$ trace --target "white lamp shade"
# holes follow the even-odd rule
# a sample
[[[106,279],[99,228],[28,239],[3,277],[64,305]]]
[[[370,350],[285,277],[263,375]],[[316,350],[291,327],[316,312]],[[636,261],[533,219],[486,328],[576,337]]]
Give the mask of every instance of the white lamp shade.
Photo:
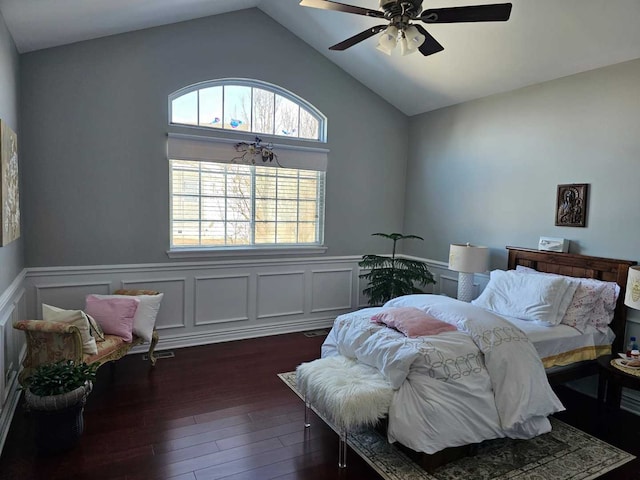
[[[489,251],[488,247],[465,244],[450,244],[449,269],[454,271],[468,273],[476,273],[485,272],[488,268]]]
[[[626,306],[636,309],[640,310],[640,266],[634,266],[629,268],[627,282],[625,298],[624,302]]]

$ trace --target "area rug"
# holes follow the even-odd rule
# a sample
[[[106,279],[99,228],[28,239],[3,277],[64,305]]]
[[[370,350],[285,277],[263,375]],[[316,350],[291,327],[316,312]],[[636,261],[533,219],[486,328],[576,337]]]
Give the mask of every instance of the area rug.
[[[440,467],[429,474],[398,449],[388,443],[382,435],[373,429],[350,433],[348,439],[349,446],[386,480],[586,480],[593,479],[634,459],[632,455],[551,417],[552,432],[529,440],[500,439],[483,442],[476,456],[463,458]],[[296,386],[296,372],[280,373],[279,378],[301,398]]]

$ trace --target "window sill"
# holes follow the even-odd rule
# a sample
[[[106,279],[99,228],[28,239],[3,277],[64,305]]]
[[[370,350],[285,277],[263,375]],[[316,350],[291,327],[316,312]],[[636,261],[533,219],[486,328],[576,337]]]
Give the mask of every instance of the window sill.
[[[327,251],[327,247],[323,246],[291,246],[289,247],[248,247],[208,249],[206,248],[179,248],[171,249],[166,252],[168,257],[172,259],[177,258],[192,258],[233,257],[272,256],[295,255],[306,255],[323,254]]]

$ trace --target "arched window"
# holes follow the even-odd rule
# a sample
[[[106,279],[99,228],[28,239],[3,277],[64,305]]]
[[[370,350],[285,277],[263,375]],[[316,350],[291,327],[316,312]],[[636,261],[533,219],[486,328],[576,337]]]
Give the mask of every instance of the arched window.
[[[179,90],[170,96],[170,124],[196,126],[206,128],[255,133],[259,135],[271,135],[321,141],[325,141],[325,129],[326,119],[319,111],[306,101],[287,91],[274,85],[255,80],[239,79],[223,79],[192,85]]]
[[[317,146],[326,139],[326,117],[309,103],[277,86],[250,80],[223,79],[184,87],[169,96],[169,124],[194,128],[189,134],[169,132],[168,150],[171,188],[171,243],[170,256],[200,255],[205,250],[217,252],[249,248],[263,254],[267,249],[302,248],[315,252],[323,248],[325,181],[328,151]],[[270,143],[278,137],[294,137],[297,145],[283,145]],[[217,131],[222,137],[211,137]],[[238,132],[229,136],[228,131]]]

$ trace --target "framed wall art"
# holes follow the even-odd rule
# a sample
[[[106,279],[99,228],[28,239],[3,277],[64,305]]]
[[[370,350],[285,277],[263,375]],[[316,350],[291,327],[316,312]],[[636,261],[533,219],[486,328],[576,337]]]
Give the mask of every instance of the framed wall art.
[[[562,185],[558,185],[557,192],[556,215],[555,226],[581,227],[586,227],[588,191],[588,184],[566,184]]]
[[[2,120],[0,120],[0,195],[1,199],[0,220],[1,224],[0,233],[0,245],[5,246],[20,237],[20,217],[19,194],[18,154],[17,145],[17,134]]]

